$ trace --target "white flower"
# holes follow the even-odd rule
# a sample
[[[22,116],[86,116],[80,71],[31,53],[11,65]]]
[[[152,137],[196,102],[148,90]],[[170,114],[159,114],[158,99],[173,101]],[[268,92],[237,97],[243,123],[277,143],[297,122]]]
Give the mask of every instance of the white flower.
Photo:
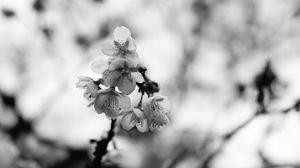
[[[144,114],[141,110],[137,108],[135,108],[128,110],[123,116],[121,122],[121,124],[122,128],[128,131],[134,127],[136,127],[140,132],[144,133],[149,131],[148,123],[147,119],[146,119]]]
[[[110,65],[108,70],[104,72],[103,76],[104,84],[104,85],[112,87],[113,86],[117,86],[120,91],[126,94],[130,94],[134,91],[136,86],[136,82],[142,83],[143,82],[143,78],[140,73],[136,72],[132,72],[132,69],[136,66],[131,62],[125,59],[120,58],[115,60],[110,64]]]
[[[131,101],[129,97],[129,96],[123,94],[116,91],[112,88],[107,88],[109,89],[106,89],[99,91],[95,100],[94,101],[94,107],[97,113],[102,114],[100,113],[105,113],[106,116],[109,117],[113,118],[119,116],[122,111],[125,110],[129,109],[131,106]]]
[[[134,127],[136,127],[139,131],[143,133],[154,130],[156,128],[160,128],[168,124],[169,122],[169,117],[170,109],[169,104],[166,97],[158,95],[154,95],[156,96],[150,98],[144,103],[143,107],[143,111],[137,108],[134,108],[126,111],[122,118],[121,123],[122,128],[128,131]]]
[[[119,46],[123,46],[127,45],[127,44],[131,37],[131,33],[128,28],[127,28],[123,26],[119,27],[116,27],[113,33],[113,38],[115,43],[116,42]]]
[[[126,59],[128,63],[134,67],[138,66],[139,60],[138,55],[136,51],[136,44],[135,40],[131,37],[131,33],[130,32],[126,27],[122,26],[120,27],[116,27],[113,33],[113,40],[107,41],[103,43],[102,50],[103,54],[109,56],[108,59],[99,59],[93,62],[90,67],[95,73],[102,74],[108,67],[111,63],[117,59],[121,58],[122,59]]]
[[[147,120],[150,130],[152,130],[156,128],[161,128],[161,127],[166,125],[169,123],[169,119],[170,107],[169,103],[166,97],[159,95],[154,95],[154,96],[147,99],[143,105],[145,118],[147,118]]]
[[[112,61],[117,58],[123,58],[127,59],[131,61],[135,64],[137,65],[139,61],[138,59],[138,55],[136,51],[136,44],[135,40],[131,37],[131,34],[128,28],[127,28],[123,26],[115,28],[115,29],[113,33],[113,41],[106,42],[102,47],[102,51],[104,55],[110,56],[110,61]]]
[[[97,94],[98,89],[99,91],[99,86],[95,84],[93,79],[86,76],[82,76],[78,77],[78,79],[79,81],[75,84],[77,88],[81,88],[86,90],[85,91],[83,95],[86,98],[90,101],[94,98],[96,98]]]

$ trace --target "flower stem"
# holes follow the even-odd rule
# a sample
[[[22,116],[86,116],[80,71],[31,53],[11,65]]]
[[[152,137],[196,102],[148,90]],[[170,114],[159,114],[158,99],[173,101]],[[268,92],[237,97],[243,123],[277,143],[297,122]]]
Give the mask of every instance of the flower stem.
[[[137,106],[137,107],[141,109],[142,107],[142,105],[144,93],[143,91],[141,94],[140,100]]]
[[[140,72],[140,73],[144,79],[146,83],[149,83],[149,79],[146,75],[147,68],[146,67],[142,67],[142,66],[138,68],[138,72]]]
[[[154,93],[159,92],[159,86],[157,82],[150,80],[148,76],[146,74],[147,68],[142,66],[140,67],[138,67],[138,71],[142,76],[144,80],[144,82],[142,83],[137,83],[137,85],[139,88],[139,92],[143,93],[142,94],[142,96],[143,96],[145,92],[148,96],[149,97],[153,96]]]
[[[111,122],[110,130],[109,131],[107,137],[104,138],[96,142],[96,145],[95,150],[93,154],[96,157],[93,160],[92,164],[87,167],[89,168],[100,168],[101,166],[101,162],[104,155],[106,155],[107,151],[107,148],[109,143],[113,138],[115,134],[114,129],[116,125],[116,119],[112,119]]]

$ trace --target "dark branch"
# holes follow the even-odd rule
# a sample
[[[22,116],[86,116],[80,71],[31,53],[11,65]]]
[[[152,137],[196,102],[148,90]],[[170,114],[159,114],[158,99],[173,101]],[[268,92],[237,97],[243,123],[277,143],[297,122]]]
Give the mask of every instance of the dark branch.
[[[116,123],[116,119],[112,119],[111,122],[110,130],[109,131],[107,137],[102,139],[98,141],[93,140],[93,141],[90,142],[96,142],[96,145],[95,150],[93,154],[96,157],[93,160],[92,164],[87,166],[89,168],[99,168],[101,167],[101,163],[103,156],[105,156],[107,152],[107,148],[109,143],[113,138],[115,134],[114,130]]]

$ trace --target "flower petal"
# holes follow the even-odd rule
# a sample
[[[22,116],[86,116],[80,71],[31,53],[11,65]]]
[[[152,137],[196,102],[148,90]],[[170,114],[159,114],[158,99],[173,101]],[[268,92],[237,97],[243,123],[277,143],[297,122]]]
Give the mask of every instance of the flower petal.
[[[104,84],[106,86],[115,86],[117,85],[119,80],[121,76],[121,72],[117,71],[107,71],[103,74]]]
[[[152,98],[157,102],[158,102],[161,107],[164,111],[165,115],[166,114],[170,113],[171,109],[171,106],[169,100],[168,102],[168,98],[162,95],[158,94],[157,94]]]
[[[105,106],[107,102],[108,98],[108,93],[103,93],[98,94],[94,102],[94,106],[95,110],[98,114],[100,114],[104,112],[105,112],[106,109]]]
[[[119,104],[117,98],[118,94],[113,91],[109,91],[111,92],[99,93],[94,101],[94,107],[97,113],[105,113],[107,117],[116,117],[118,116],[120,112],[120,108],[118,104]]]
[[[128,131],[134,127],[136,123],[133,121],[131,121],[131,120],[133,113],[131,112],[130,114],[130,112],[126,114],[122,117],[121,124],[122,128]]]
[[[157,128],[153,123],[152,124],[151,123],[149,127],[150,131],[156,130],[154,129]]]
[[[93,79],[87,76],[78,76],[78,78],[77,76],[78,80],[83,81],[91,81]]]
[[[101,49],[102,53],[108,56],[116,56],[118,53],[118,49],[117,49],[112,41],[105,41],[103,44]]]
[[[83,97],[87,99],[89,101],[91,101],[93,99],[90,92],[86,91],[85,91],[83,95]]]
[[[124,68],[126,63],[126,59],[120,58],[118,58],[114,60],[110,63],[109,68],[110,71],[115,70],[120,70]]]
[[[128,28],[127,28],[123,26],[119,27],[116,27],[113,33],[113,37],[114,41],[120,44],[120,45],[124,45],[128,40],[130,36],[131,38],[131,33]]]
[[[165,115],[166,114],[169,114],[171,111],[171,106],[169,101],[168,100],[168,99],[163,100],[165,101],[160,102],[160,104],[164,110]]]
[[[107,61],[103,59],[98,59],[100,60],[97,60],[93,62],[92,63],[90,66],[91,70],[96,73],[101,74],[108,68],[108,63]]]
[[[146,119],[143,119],[141,122],[136,124],[136,126],[137,130],[138,130],[143,133],[150,131],[149,130],[148,123]]]
[[[163,126],[169,123],[169,119],[167,114],[171,111],[170,110],[169,107],[164,104],[166,100],[167,99],[161,96],[155,95],[155,96],[145,100],[145,102],[143,106],[145,115],[148,120],[150,127],[156,128],[162,126]]]
[[[90,93],[91,93],[91,97],[94,98],[97,96],[97,93],[100,88],[99,87],[99,86],[93,83],[91,83],[87,85],[87,87],[86,91]]]
[[[128,95],[132,93],[135,89],[136,85],[135,81],[133,80],[130,74],[123,74],[117,84],[118,89],[123,93]]]
[[[126,55],[121,58],[125,58],[127,61],[128,67],[133,68],[137,67],[137,65],[138,65],[140,61],[139,58],[138,53],[134,51],[135,52],[126,53]]]
[[[133,112],[137,117],[141,119],[145,118],[145,116],[143,112],[139,109],[138,108],[134,108],[133,111]]]
[[[149,120],[149,124],[151,125],[153,124],[158,126],[162,126],[168,124],[169,122],[168,116],[164,113],[164,109],[161,109],[161,105],[160,107],[158,107],[155,105],[149,105],[144,107],[144,113],[148,120]]]
[[[163,126],[168,124],[169,123],[169,119],[168,119],[167,115],[158,115],[160,116],[156,116],[151,119],[151,123],[152,123],[157,126]]]
[[[157,101],[162,101],[168,98],[160,94],[155,94],[155,96],[153,96],[153,99]]]
[[[153,95],[152,97],[147,97],[149,98],[144,99],[143,107],[145,108],[149,106],[150,105],[151,105],[153,99],[154,99]]]
[[[79,76],[78,79],[79,81],[76,82],[75,85],[77,88],[85,88],[87,84],[91,83],[92,82],[94,81],[90,78],[85,76]]]
[[[132,72],[131,75],[134,80],[138,83],[143,83],[144,81],[144,79],[142,75],[138,72]]]
[[[87,84],[88,83],[83,81],[79,81],[75,83],[77,89],[78,88],[85,89]]]
[[[131,108],[131,101],[128,95],[120,94],[117,96],[118,104],[118,106],[124,110]]]
[[[130,52],[135,52],[137,48],[136,45],[136,41],[131,37],[129,37],[128,42],[127,50]]]
[[[110,56],[112,57],[108,57],[107,62],[108,60],[108,65],[110,65],[113,61],[117,59],[119,57],[114,57]]]
[[[102,95],[101,97],[104,97],[101,99],[102,98],[96,99],[101,96],[98,96],[95,100],[95,110],[98,112],[96,108],[97,107],[100,112],[104,112],[105,113],[107,117],[109,117],[113,118],[118,116],[120,112],[121,108],[119,106],[119,102],[117,98],[118,94],[113,91]]]

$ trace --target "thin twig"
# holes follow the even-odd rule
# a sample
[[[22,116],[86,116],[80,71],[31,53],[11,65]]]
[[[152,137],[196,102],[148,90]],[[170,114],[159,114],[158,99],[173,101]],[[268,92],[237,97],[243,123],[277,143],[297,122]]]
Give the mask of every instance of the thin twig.
[[[142,108],[142,104],[143,100],[144,92],[141,92],[141,95],[140,100],[137,106],[138,108]]]
[[[222,137],[222,141],[221,144],[218,149],[217,149],[208,156],[202,163],[199,167],[200,168],[207,168],[211,165],[210,164],[217,155],[221,153],[221,152],[233,137],[239,133],[237,132],[239,132],[253,121],[259,114],[260,113],[256,113],[253,115],[248,119],[236,128],[230,132],[226,134]]]
[[[223,136],[223,139],[226,140],[224,141],[229,140],[235,135],[242,129],[251,123],[253,120],[254,119],[258,116],[258,113],[257,113],[253,115],[240,125],[236,128],[230,132]]]

